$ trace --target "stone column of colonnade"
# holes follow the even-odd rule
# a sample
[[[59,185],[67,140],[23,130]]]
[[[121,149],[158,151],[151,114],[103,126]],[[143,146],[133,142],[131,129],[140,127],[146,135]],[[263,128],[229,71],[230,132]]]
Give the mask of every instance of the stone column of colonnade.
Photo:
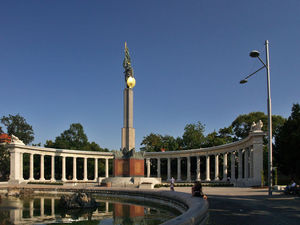
[[[206,177],[205,181],[210,181],[210,156],[208,155],[206,155]]]
[[[191,182],[191,162],[190,157],[187,157],[187,177],[186,181],[189,182]]]
[[[242,158],[243,152],[242,148],[241,150],[240,148],[238,151],[238,180],[241,180],[242,179],[243,163],[242,164],[243,160],[243,156]]]
[[[171,178],[171,158],[167,158],[167,180],[170,180]]]
[[[75,157],[73,157],[73,181],[77,181],[77,158]]]
[[[196,160],[197,166],[196,172],[197,176],[196,174],[196,180],[199,181],[201,180],[201,176],[200,165],[200,156],[197,156]]]
[[[150,162],[150,158],[146,158],[147,174],[147,177],[150,177],[150,171],[151,173],[150,169],[150,165],[151,167]]]
[[[181,181],[181,159],[179,156],[177,159],[177,181]]]
[[[83,180],[86,181],[88,180],[87,173],[87,159],[88,158],[84,157],[84,176]]]
[[[93,159],[95,160],[94,163],[94,181],[97,181],[98,177],[98,158]]]
[[[34,154],[32,153],[30,153],[30,173],[29,180],[32,181],[34,180],[33,173],[33,168],[34,162],[33,164]]]
[[[62,156],[62,177],[61,179],[64,183],[66,180],[66,157],[64,156]]]
[[[51,155],[51,177],[50,181],[53,182],[55,182],[55,156],[53,155]]]
[[[231,153],[231,181],[234,181],[236,179],[235,176],[235,153],[233,150]]]
[[[44,156],[42,153],[40,156],[40,181],[45,181],[44,172]]]
[[[228,176],[227,172],[228,174],[227,165],[227,152],[223,154],[223,181],[227,181],[227,174]]]
[[[217,181],[219,180],[219,156],[217,153],[215,156],[215,176],[214,180]]]
[[[157,158],[157,177],[160,178],[161,176],[161,163],[160,158]]]
[[[248,148],[245,148],[244,155],[244,179],[248,179],[248,170],[249,172],[248,168],[249,164],[248,159],[248,155],[249,153]]]

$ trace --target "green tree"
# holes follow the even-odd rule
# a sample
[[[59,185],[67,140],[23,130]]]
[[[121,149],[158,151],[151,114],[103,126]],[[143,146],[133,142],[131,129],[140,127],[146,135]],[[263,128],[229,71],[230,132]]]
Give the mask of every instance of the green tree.
[[[141,143],[141,145],[145,145],[142,147],[141,146],[141,151],[152,152],[160,152],[162,147],[163,147],[162,142],[162,135],[151,133],[149,135],[144,137]]]
[[[0,134],[3,133],[4,133],[1,126],[0,127]]]
[[[202,147],[209,147],[221,145],[225,144],[230,143],[237,140],[233,135],[232,127],[230,125],[229,127],[221,128],[218,132],[214,131],[213,132],[208,134],[205,138],[205,141]]]
[[[10,113],[8,117],[4,116],[1,119],[1,123],[5,125],[7,130],[8,135],[12,135],[12,134],[16,136],[26,144],[26,145],[30,143],[34,140],[34,134],[32,126],[27,123],[24,117],[20,116],[19,114],[15,115],[10,115]]]
[[[182,150],[184,147],[183,139],[181,137],[177,137],[176,140],[176,142],[178,146],[178,150]]]
[[[74,123],[72,124],[71,124],[69,129],[64,131],[59,135],[61,136],[56,137],[54,142],[51,140],[47,140],[45,146],[45,147],[63,149],[79,150],[96,151],[106,152],[110,151],[106,148],[104,149],[100,147],[97,143],[93,142],[89,142],[86,134],[85,134],[83,126],[79,123]]]
[[[12,135],[12,134],[16,136],[26,144],[27,144],[31,143],[34,139],[34,133],[31,125],[29,125],[23,117],[18,114],[16,115],[10,115],[10,113],[8,117],[4,116],[1,119],[1,123],[5,125],[7,130],[8,135]],[[8,148],[4,145],[0,145],[0,180],[8,180],[10,171],[10,157]],[[3,133],[3,131],[0,127],[0,133]]]
[[[64,149],[72,149],[83,150],[88,144],[88,139],[85,133],[84,132],[83,126],[79,123],[75,123],[71,124],[69,129],[64,131],[60,136],[56,137],[55,142],[47,140],[46,143],[45,147],[57,148]]]
[[[187,124],[184,129],[184,133],[182,138],[183,140],[184,148],[187,149],[191,149],[200,148],[205,141],[205,137],[203,133],[204,133],[205,129],[204,124],[203,126],[201,122],[198,122],[194,124]]]
[[[173,151],[178,150],[179,146],[179,145],[176,140],[173,136],[166,135],[162,137],[162,147],[167,151]]]
[[[294,104],[292,108],[292,112],[288,119],[284,124],[279,130],[278,134],[275,138],[275,144],[274,153],[275,161],[278,165],[279,170],[286,175],[297,177],[300,177],[300,104]]]
[[[239,115],[232,123],[231,126],[233,130],[233,133],[236,138],[241,139],[246,138],[249,134],[251,126],[253,122],[257,122],[260,120],[262,121],[264,125],[262,129],[266,132],[267,131],[268,117],[262,112],[250,112],[252,113]],[[272,118],[272,125],[273,136],[275,137],[278,133],[280,127],[284,124],[285,120],[284,118],[278,115],[273,115]]]

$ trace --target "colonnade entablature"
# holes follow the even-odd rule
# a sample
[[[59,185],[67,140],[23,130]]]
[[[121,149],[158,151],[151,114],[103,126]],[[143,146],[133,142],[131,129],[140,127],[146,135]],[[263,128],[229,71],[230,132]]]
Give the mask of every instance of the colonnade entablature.
[[[263,169],[263,138],[265,133],[260,130],[256,130],[251,132],[245,139],[231,143],[214,147],[186,150],[159,152],[145,152],[144,156],[146,164],[146,177],[157,177],[168,181],[173,177],[179,182],[191,182],[195,180],[209,182],[230,182],[238,186],[249,186],[261,184],[261,176]],[[10,152],[10,178],[9,182],[13,183],[30,182],[54,182],[58,181],[63,182],[97,182],[98,177],[109,178],[109,161],[114,159],[114,152],[103,152],[61,149],[56,149],[33,146],[27,146],[20,142],[12,143],[8,145]],[[24,157],[27,153],[27,172],[29,166],[29,173],[24,179]],[[102,167],[102,176],[99,176],[99,164],[103,162]],[[77,170],[80,165],[81,171]],[[39,157],[36,161],[34,157]],[[81,161],[76,160],[81,158]]]

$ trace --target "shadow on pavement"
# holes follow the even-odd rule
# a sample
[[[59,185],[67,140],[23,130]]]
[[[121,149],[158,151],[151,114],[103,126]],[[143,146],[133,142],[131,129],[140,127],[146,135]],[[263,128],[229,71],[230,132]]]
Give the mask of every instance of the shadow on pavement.
[[[239,224],[248,225],[278,225],[296,225],[300,224],[300,198],[293,196],[277,195],[273,197],[257,195],[249,196],[243,196],[209,195],[208,202],[209,200],[209,217],[207,225],[235,225]]]

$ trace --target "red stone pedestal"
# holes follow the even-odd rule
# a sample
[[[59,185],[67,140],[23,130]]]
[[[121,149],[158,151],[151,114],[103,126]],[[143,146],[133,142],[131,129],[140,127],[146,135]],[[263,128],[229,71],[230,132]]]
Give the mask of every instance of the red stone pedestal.
[[[129,158],[127,159],[115,159],[114,162],[114,176],[128,177],[135,176],[144,176],[144,159],[137,159]]]

